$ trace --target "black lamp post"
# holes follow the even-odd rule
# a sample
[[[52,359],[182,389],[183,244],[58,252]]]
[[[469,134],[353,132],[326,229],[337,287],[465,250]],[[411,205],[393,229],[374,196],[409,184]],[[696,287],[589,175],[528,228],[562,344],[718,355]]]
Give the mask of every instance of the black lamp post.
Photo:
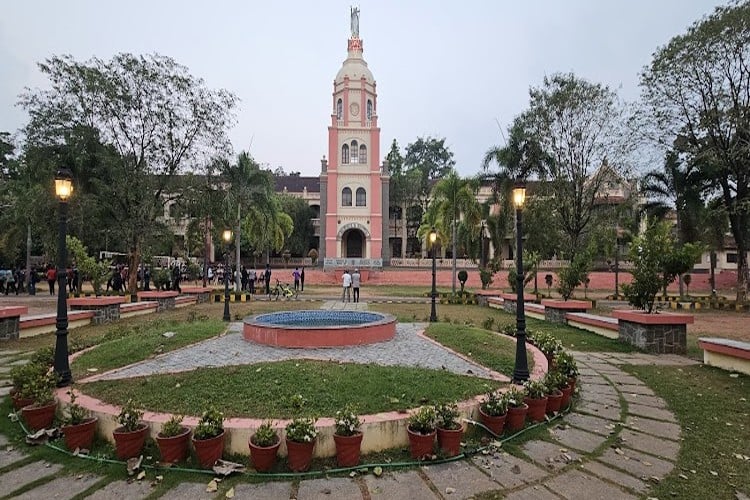
[[[481,249],[480,268],[484,268],[485,256],[484,240],[485,228],[485,222],[483,219],[481,222],[480,245]]]
[[[66,238],[67,224],[68,200],[73,193],[72,174],[67,168],[60,168],[56,174],[55,179],[55,194],[59,201],[58,220],[58,255],[57,266],[58,294],[56,324],[56,341],[54,357],[54,371],[58,378],[58,387],[64,387],[72,384],[72,377],[69,364],[68,339],[67,292],[67,272],[66,268],[67,254]]]
[[[224,229],[222,236],[226,245],[225,262],[225,268],[224,277],[225,281],[224,302],[224,307],[223,320],[228,322],[231,320],[229,306],[229,292],[230,272],[231,272],[229,259],[230,245],[232,238],[232,231],[229,229]]]
[[[434,226],[429,234],[429,239],[431,244],[432,260],[432,279],[431,302],[431,307],[430,322],[437,322],[436,305],[436,298],[437,294],[436,287],[436,263],[435,246],[437,239],[437,234]]]
[[[516,349],[515,362],[513,374],[513,382],[520,383],[529,379],[529,373],[526,352],[526,331],[524,307],[524,278],[522,244],[522,215],[523,205],[525,201],[525,185],[521,182],[517,182],[513,189],[513,201],[516,208],[516,263],[517,277],[516,288],[517,292],[516,317],[516,324],[517,328],[516,337]]]

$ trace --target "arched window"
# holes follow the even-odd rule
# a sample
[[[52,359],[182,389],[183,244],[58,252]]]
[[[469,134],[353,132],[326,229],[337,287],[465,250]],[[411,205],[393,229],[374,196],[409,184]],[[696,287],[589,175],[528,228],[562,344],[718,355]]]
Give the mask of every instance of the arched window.
[[[359,163],[358,148],[358,144],[356,140],[351,141],[351,163],[355,164]]]
[[[349,187],[345,187],[342,191],[342,206],[352,206],[352,192],[350,188]]]
[[[348,164],[350,159],[349,158],[349,147],[346,143],[342,146],[341,159],[341,163],[344,164]]]
[[[357,188],[356,193],[356,206],[361,207],[359,206],[363,207],[366,206],[366,193],[365,189],[360,187],[361,188]]]
[[[359,162],[363,164],[367,163],[367,149],[366,147],[363,143],[359,148]]]
[[[338,120],[341,120],[343,115],[343,104],[342,99],[338,99],[336,105],[336,115]]]
[[[367,120],[371,120],[372,118],[372,102],[369,98],[367,101],[367,108],[366,112]]]

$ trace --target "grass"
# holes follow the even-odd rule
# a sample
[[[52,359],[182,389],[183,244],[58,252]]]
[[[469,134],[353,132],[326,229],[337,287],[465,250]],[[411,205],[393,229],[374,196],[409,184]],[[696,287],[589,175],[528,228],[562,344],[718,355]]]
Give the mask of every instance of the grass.
[[[122,323],[112,326],[102,338],[97,348],[84,353],[73,362],[71,367],[75,379],[89,374],[88,369],[103,371],[127,365],[147,358],[157,353],[170,351],[219,335],[227,326],[219,319],[204,319],[182,322],[175,320],[153,320],[149,323],[140,323],[133,325]],[[174,336],[167,338],[162,335],[168,331],[175,332]]]
[[[111,403],[122,404],[132,398],[149,410],[197,416],[212,403],[228,417],[241,416],[260,418],[291,418],[297,415],[330,416],[350,402],[363,414],[387,411],[399,411],[425,404],[466,399],[486,391],[488,384],[496,388],[498,383],[474,377],[458,375],[443,371],[404,367],[391,367],[300,360],[217,368],[207,368],[191,372],[153,376],[124,380],[94,382],[81,387],[82,391]],[[299,393],[306,402],[300,406],[296,397]]]
[[[486,330],[474,327],[444,323],[434,323],[429,325],[425,333],[429,337],[484,366],[509,376],[513,373],[515,358],[515,340],[510,337],[490,332]],[[533,369],[533,356],[527,355],[529,370]]]
[[[702,365],[681,368],[652,366],[629,366],[624,368],[647,383],[658,395],[666,400],[670,408],[675,414],[683,430],[683,438],[675,470],[650,491],[650,496],[661,498],[735,498],[737,490],[750,495],[750,460],[735,455],[750,456],[750,377],[741,375],[733,379],[728,372]]]

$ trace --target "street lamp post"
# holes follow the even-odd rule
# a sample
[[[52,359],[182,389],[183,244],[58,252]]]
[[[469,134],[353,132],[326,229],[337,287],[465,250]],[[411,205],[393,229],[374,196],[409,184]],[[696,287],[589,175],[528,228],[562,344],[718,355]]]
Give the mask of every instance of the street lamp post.
[[[437,294],[436,287],[436,263],[435,246],[437,238],[437,234],[434,226],[429,234],[429,239],[431,244],[432,260],[432,279],[431,302],[431,307],[430,322],[437,322],[436,307],[436,298]]]
[[[232,231],[229,229],[224,229],[222,236],[226,245],[224,278],[225,282],[224,299],[224,307],[223,320],[228,322],[231,320],[229,306],[229,297],[230,267],[229,257],[230,251],[230,245],[232,238]]]
[[[67,255],[66,236],[67,226],[68,200],[73,193],[72,175],[69,169],[63,167],[59,169],[55,177],[55,194],[59,201],[58,220],[58,253],[57,266],[58,294],[56,324],[56,341],[54,357],[54,371],[58,378],[58,387],[64,387],[72,384],[72,377],[69,364],[68,339],[67,290],[67,274],[66,267]]]
[[[481,222],[480,245],[481,251],[480,264],[480,268],[484,268],[485,255],[484,240],[485,226],[485,222],[483,219]]]
[[[525,185],[521,182],[517,182],[513,189],[513,201],[516,208],[516,266],[517,274],[516,289],[517,293],[516,316],[516,324],[517,328],[516,337],[516,349],[515,362],[513,374],[513,382],[520,383],[529,379],[529,375],[528,364],[526,354],[526,331],[524,307],[524,280],[522,242],[522,217],[523,205],[525,201]]]

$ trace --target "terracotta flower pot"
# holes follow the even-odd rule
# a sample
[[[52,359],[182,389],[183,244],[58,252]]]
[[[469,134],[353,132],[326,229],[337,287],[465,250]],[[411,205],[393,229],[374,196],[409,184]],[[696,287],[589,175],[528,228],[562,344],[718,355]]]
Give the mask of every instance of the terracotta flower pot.
[[[507,429],[511,431],[515,431],[523,429],[525,422],[526,416],[529,408],[527,404],[524,403],[522,407],[508,407],[508,413],[506,419],[506,423]]]
[[[433,431],[427,435],[416,432],[413,432],[407,425],[407,429],[410,446],[411,457],[415,459],[420,459],[426,456],[429,456],[433,454],[433,445],[437,431]]]
[[[274,445],[266,447],[254,445],[251,440],[249,441],[250,455],[251,462],[255,470],[259,472],[269,472],[273,467],[276,461],[278,450],[281,443],[279,438]]]
[[[568,380],[568,384],[570,385],[571,389],[571,391],[574,391],[576,386],[577,381],[577,377],[569,377]]]
[[[460,446],[463,435],[463,428],[455,429],[447,429],[437,428],[437,434],[438,446],[448,458],[460,454]]]
[[[198,461],[201,467],[206,468],[212,468],[216,461],[222,458],[226,432],[222,430],[222,433],[214,437],[206,439],[197,439],[193,436],[192,441]]]
[[[30,405],[34,403],[34,398],[23,398],[13,389],[11,392],[11,397],[14,410],[20,410],[24,407]]]
[[[561,400],[561,404],[560,408],[563,410],[569,406],[572,395],[573,388],[570,384],[561,389],[563,396]]]
[[[358,465],[360,460],[360,451],[363,434],[359,432],[351,436],[342,436],[334,433],[334,439],[336,450],[337,463],[341,467],[352,467]]]
[[[524,398],[524,402],[528,405],[529,408],[527,414],[528,418],[533,422],[540,422],[545,420],[545,416],[548,398],[546,396],[541,398],[530,398],[528,397]]]
[[[35,431],[52,427],[57,406],[57,401],[41,406],[29,405],[22,408],[22,414],[27,426],[31,431]]]
[[[506,420],[508,413],[499,416],[495,416],[489,415],[483,412],[481,408],[479,410],[480,422],[486,426],[495,436],[500,436],[503,432]]]
[[[136,431],[126,431],[122,426],[113,431],[113,435],[115,442],[116,454],[117,458],[122,460],[137,457],[142,451],[148,432],[148,426],[144,423]]]
[[[547,395],[546,414],[552,414],[560,411],[561,403],[563,394],[560,390],[556,389],[551,393]]]
[[[91,450],[95,434],[98,417],[91,417],[82,423],[74,425],[66,425],[61,428],[66,446],[71,451],[78,449]]]
[[[188,452],[188,446],[191,429],[187,427],[182,427],[182,431],[179,435],[166,437],[159,433],[155,439],[159,448],[162,462],[169,463],[175,463],[183,461],[186,457]]]
[[[295,472],[303,472],[309,469],[315,444],[315,440],[308,442],[301,442],[291,441],[287,439],[286,443],[288,454],[288,465],[291,470]]]

